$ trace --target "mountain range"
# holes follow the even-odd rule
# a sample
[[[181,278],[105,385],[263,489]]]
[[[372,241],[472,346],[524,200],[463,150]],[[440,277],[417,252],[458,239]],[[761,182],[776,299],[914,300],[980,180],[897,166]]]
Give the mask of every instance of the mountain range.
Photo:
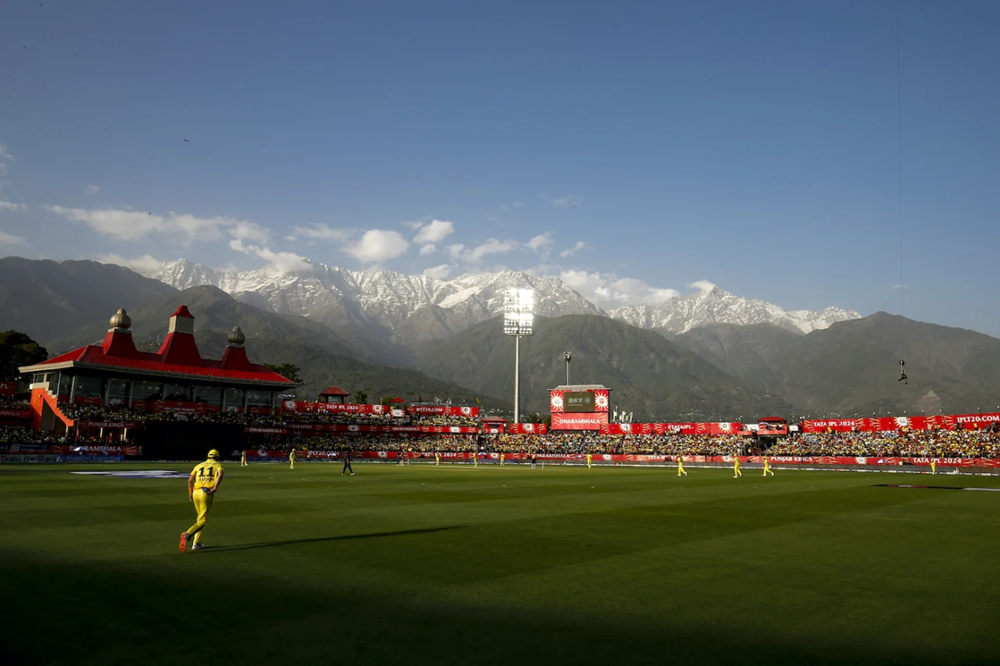
[[[827,328],[834,322],[860,318],[859,313],[832,306],[821,311],[787,311],[773,303],[740,297],[709,283],[698,283],[697,293],[671,298],[655,305],[628,305],[607,311],[589,301],[559,277],[545,277],[514,271],[469,274],[447,280],[388,271],[365,272],[314,264],[311,270],[279,275],[267,269],[242,272],[217,271],[180,259],[146,271],[146,276],[179,289],[207,285],[215,286],[240,300],[274,312],[304,316],[336,329],[351,326],[356,332],[363,331],[367,339],[378,340],[410,350],[421,350],[502,313],[504,292],[511,287],[534,289],[536,315],[544,317],[584,314],[606,316],[635,326],[667,333],[682,333],[707,324],[724,323],[743,325],[770,323],[800,334]],[[407,354],[399,350],[400,360]]]
[[[604,312],[559,280],[509,272],[442,280],[383,272],[368,274],[327,268],[311,275],[225,274],[188,263],[171,265],[176,287],[120,267],[85,261],[53,262],[8,258],[0,260],[0,328],[25,331],[55,354],[102,338],[112,312],[125,306],[132,316],[137,343],[154,348],[163,337],[167,316],[182,302],[196,315],[196,336],[206,356],[221,354],[227,331],[237,323],[246,331],[250,356],[259,362],[293,362],[303,368],[299,395],[308,397],[330,384],[367,392],[372,399],[386,395],[452,398],[510,410],[513,394],[513,340],[503,336],[497,313],[505,287],[533,285],[539,305],[535,336],[521,340],[521,410],[547,412],[546,390],[565,381],[564,351],[573,351],[572,381],[602,383],[613,389],[612,402],[639,419],[687,420],[762,416],[772,412],[788,416],[839,416],[993,410],[1000,391],[1000,340],[976,332],[921,323],[881,313],[862,318],[848,311],[790,312],[765,302],[741,299],[713,285],[701,284],[697,293],[656,305]],[[906,358],[909,383],[898,382],[898,360]]]

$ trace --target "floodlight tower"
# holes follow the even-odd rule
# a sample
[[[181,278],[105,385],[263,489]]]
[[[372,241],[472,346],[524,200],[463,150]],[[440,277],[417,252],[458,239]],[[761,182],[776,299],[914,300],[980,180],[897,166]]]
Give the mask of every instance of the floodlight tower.
[[[504,300],[504,335],[515,336],[515,380],[514,403],[514,423],[519,423],[519,341],[521,336],[531,336],[533,332],[533,317],[534,293],[532,289],[509,288],[505,291]]]
[[[568,351],[564,353],[564,358],[566,365],[566,385],[569,386],[570,382],[570,363],[572,356],[571,352]]]

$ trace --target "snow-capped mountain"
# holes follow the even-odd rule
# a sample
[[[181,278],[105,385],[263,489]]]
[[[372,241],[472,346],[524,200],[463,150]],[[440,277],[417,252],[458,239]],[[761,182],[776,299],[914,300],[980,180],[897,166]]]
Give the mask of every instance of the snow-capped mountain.
[[[608,316],[642,328],[660,329],[674,333],[681,333],[710,324],[720,323],[742,325],[770,323],[800,334],[827,328],[835,322],[861,318],[860,313],[836,307],[829,307],[821,311],[796,310],[788,311],[777,305],[762,300],[739,297],[710,283],[700,283],[698,291],[693,294],[676,297],[656,306],[646,305],[626,306],[612,310]]]
[[[572,314],[606,314],[558,278],[541,277],[514,271],[465,275],[451,279],[438,279],[422,275],[407,275],[392,271],[366,272],[315,264],[313,270],[297,273],[277,274],[267,269],[242,272],[221,272],[182,260],[168,263],[146,275],[179,289],[205,285],[214,286],[249,304],[279,313],[305,316],[329,325],[353,322],[380,326],[412,341],[436,340],[502,313],[504,290],[510,287],[532,287],[535,292],[535,314],[550,317]]]
[[[225,273],[183,260],[163,264],[159,269],[144,274],[179,289],[205,285],[212,285],[247,303],[275,312],[305,316],[330,326],[348,324],[365,328],[375,335],[407,346],[427,341],[443,339],[502,313],[504,290],[509,287],[530,287],[535,290],[536,314],[549,317],[573,314],[607,315],[638,327],[681,333],[710,323],[751,324],[772,323],[801,334],[828,327],[834,322],[858,318],[861,314],[835,307],[820,311],[789,311],[762,300],[742,298],[705,282],[695,294],[680,296],[657,305],[632,305],[606,312],[556,277],[542,277],[515,271],[473,274],[447,279],[385,271],[364,272],[317,264],[310,271],[280,274],[267,269]]]

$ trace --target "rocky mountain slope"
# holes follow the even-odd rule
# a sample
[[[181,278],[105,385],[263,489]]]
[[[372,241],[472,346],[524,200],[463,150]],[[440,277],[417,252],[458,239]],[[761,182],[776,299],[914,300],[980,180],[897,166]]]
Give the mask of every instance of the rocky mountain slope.
[[[709,283],[700,283],[697,293],[674,298],[658,305],[629,305],[606,313],[558,278],[538,276],[516,271],[470,274],[446,280],[389,271],[363,272],[316,264],[307,272],[277,274],[265,269],[242,272],[220,272],[184,260],[166,263],[146,275],[179,289],[205,285],[216,286],[237,299],[274,312],[304,316],[328,325],[346,337],[357,336],[413,350],[425,348],[502,313],[504,290],[510,287],[532,287],[535,292],[535,315],[549,318],[575,314],[605,315],[638,327],[669,333],[680,333],[715,323],[747,325],[773,324],[799,334],[829,327],[834,322],[860,318],[859,313],[834,307],[819,311],[789,311],[762,300],[742,298]],[[353,333],[338,328],[353,327]]]

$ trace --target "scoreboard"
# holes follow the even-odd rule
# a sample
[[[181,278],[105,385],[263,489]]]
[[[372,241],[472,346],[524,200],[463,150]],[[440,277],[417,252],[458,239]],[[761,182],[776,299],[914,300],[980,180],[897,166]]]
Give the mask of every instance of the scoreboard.
[[[593,391],[568,391],[563,393],[563,411],[576,413],[579,412],[595,412],[595,398]]]
[[[592,386],[575,386],[550,390],[551,430],[597,430],[608,424],[610,390],[603,386],[596,385]]]

